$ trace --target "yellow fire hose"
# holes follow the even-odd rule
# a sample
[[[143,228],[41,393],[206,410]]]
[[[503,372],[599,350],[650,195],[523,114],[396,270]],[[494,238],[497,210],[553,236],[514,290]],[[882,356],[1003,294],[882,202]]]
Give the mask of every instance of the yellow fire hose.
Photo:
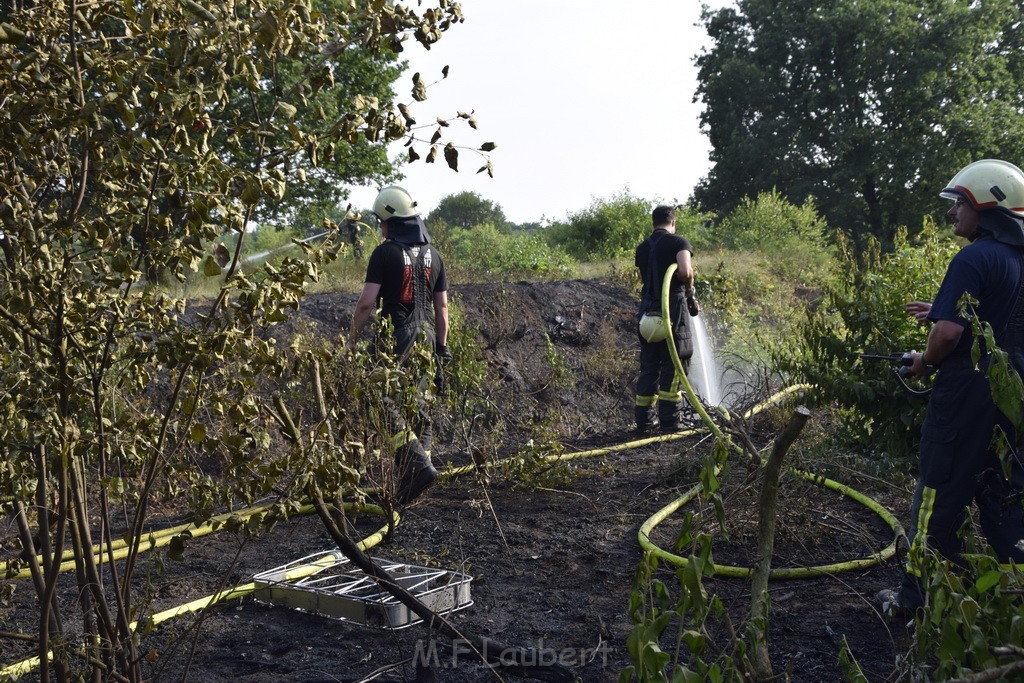
[[[866,558],[816,567],[774,569],[771,574],[772,579],[810,578],[832,573],[867,568],[892,557],[895,552],[895,539],[889,547]],[[246,510],[220,515],[201,525],[183,525],[147,534],[142,546],[148,549],[166,546],[174,536],[185,531],[197,536],[212,533],[234,515],[245,519],[265,511],[270,506],[257,506]],[[650,541],[649,536],[653,529],[700,492],[701,486],[697,485],[647,519],[639,531],[639,543],[643,549],[670,563],[685,566],[687,559],[663,550]],[[607,455],[656,443],[673,441],[704,433],[706,429],[692,429],[635,440],[597,449],[546,456],[545,461],[556,462]],[[255,583],[248,583],[151,615],[144,624],[153,626],[183,614],[200,611],[223,600],[243,597],[255,591]],[[865,505],[889,524],[898,539],[903,530],[894,517],[879,504],[866,496],[832,480],[795,469],[793,471],[813,482],[844,494]],[[39,663],[39,657],[32,657],[0,669],[0,679],[15,679],[35,669]],[[779,392],[751,410],[747,416],[752,416],[792,394],[810,388],[799,384]],[[741,578],[749,575],[751,569],[715,565],[715,575]],[[704,410],[683,373],[683,383],[705,421],[712,425],[712,432],[722,433]],[[359,543],[364,550],[380,543],[390,525],[386,525]],[[468,474],[477,470],[475,465],[444,468],[441,473],[446,478]],[[113,542],[115,559],[122,559],[127,548],[124,540]],[[357,509],[384,516],[384,510],[375,505],[366,505]],[[60,572],[73,568],[73,562],[65,561],[60,565]],[[306,514],[313,510],[311,505],[298,509],[297,514]],[[681,371],[681,363],[674,352],[677,371]],[[400,519],[396,511],[392,525],[397,525]],[[18,572],[15,578],[24,578],[28,573]],[[106,552],[96,552],[105,562]],[[310,565],[309,572],[315,571],[317,567]],[[130,626],[136,630],[138,621]],[[345,506],[348,511],[356,506]]]
[[[243,597],[255,591],[255,583],[250,582],[153,614],[143,621],[142,626],[152,627],[178,616],[203,610],[223,600]],[[36,669],[40,662],[39,656],[33,656],[0,669],[0,680],[16,680]],[[398,513],[394,512],[391,524],[386,524],[377,531],[359,542],[358,546],[364,551],[375,546],[382,541],[390,526],[397,525],[400,520]],[[288,575],[288,580],[295,580],[313,573],[322,567],[319,563],[312,563],[291,571]],[[346,511],[361,511],[384,516],[386,512],[378,506],[370,504],[359,505],[345,504]],[[163,546],[169,543],[174,534],[172,528],[157,533],[161,535],[148,545],[146,549]],[[265,511],[268,506],[258,506],[247,510],[220,516],[224,517],[238,515],[245,519]],[[202,536],[215,530],[211,522],[195,528]],[[297,514],[307,514],[314,510],[311,504],[298,509]],[[134,633],[141,624],[137,620],[128,626]],[[175,528],[179,531],[190,529],[195,525],[185,525]],[[335,560],[340,559],[340,553],[332,557],[328,555],[326,559]],[[67,570],[66,563],[62,563],[60,571]]]

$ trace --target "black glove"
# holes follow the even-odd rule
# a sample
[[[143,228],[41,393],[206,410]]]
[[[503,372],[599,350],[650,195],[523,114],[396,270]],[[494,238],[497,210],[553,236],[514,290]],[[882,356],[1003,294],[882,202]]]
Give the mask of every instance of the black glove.
[[[452,353],[447,345],[440,345],[436,347],[435,354],[440,364],[444,366],[450,363],[453,359]]]

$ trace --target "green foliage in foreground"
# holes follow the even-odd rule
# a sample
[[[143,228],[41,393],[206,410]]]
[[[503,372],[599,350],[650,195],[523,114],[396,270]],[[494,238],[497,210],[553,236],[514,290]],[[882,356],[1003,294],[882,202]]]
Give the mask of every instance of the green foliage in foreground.
[[[926,607],[914,620],[913,638],[909,650],[897,658],[897,666],[902,678],[915,679],[925,671],[933,681],[961,680],[986,671],[986,680],[1013,680],[1024,668],[1024,603],[1020,598],[1020,586],[1024,584],[1024,570],[999,565],[991,551],[978,550],[966,556],[967,570],[954,568],[947,562],[933,556],[921,558],[926,575],[931,577],[926,586]]]
[[[834,403],[846,409],[842,419],[849,439],[869,449],[909,458],[915,452],[916,435],[926,403],[907,396],[890,372],[891,368],[883,362],[861,361],[860,354],[892,354],[923,348],[927,331],[904,312],[904,305],[911,300],[930,301],[937,291],[947,265],[959,247],[957,243],[942,234],[927,220],[916,240],[909,242],[904,231],[897,232],[892,253],[883,253],[876,241],[870,241],[867,250],[857,254],[843,239],[839,244],[837,276],[824,287],[820,303],[808,310],[806,318],[799,328],[799,336],[775,354],[775,364],[795,382],[807,382],[817,386],[817,399],[823,403]]]
[[[331,495],[357,480],[365,444],[344,438],[333,444],[324,413],[287,406],[322,360],[278,347],[269,329],[288,318],[322,264],[337,255],[329,246],[319,252],[301,248],[291,257],[246,274],[235,261],[205,251],[226,232],[242,233],[260,206],[281,201],[317,160],[331,160],[342,146],[378,142],[383,147],[409,132],[403,115],[370,95],[342,99],[328,129],[315,97],[333,79],[328,52],[359,48],[387,63],[405,36],[431,44],[461,13],[457,5],[418,11],[379,4],[329,16],[300,1],[206,3],[151,0],[144,3],[81,3],[72,10],[56,3],[21,3],[0,29],[0,239],[3,250],[0,316],[0,488],[30,565],[38,562],[32,586],[40,609],[36,634],[42,680],[115,679],[137,681],[152,676],[131,623],[151,610],[138,556],[156,502],[170,500],[192,521],[202,522],[214,511],[271,496],[274,515],[286,515],[318,485]],[[221,284],[211,303],[193,306],[154,284],[153,274],[169,273],[181,282],[197,271]],[[126,538],[131,554],[112,573],[93,552],[115,537]],[[397,373],[372,367],[359,390],[385,396]],[[309,418],[298,433],[310,443],[280,444],[289,413]],[[74,577],[49,570],[67,548],[75,557]],[[75,600],[64,600],[64,586],[81,585]],[[275,66],[291,64],[287,79],[276,80]]]
[[[694,540],[694,552],[689,555],[686,566],[674,568],[678,584],[671,586],[654,577],[659,563],[653,555],[646,554],[637,570],[629,606],[633,627],[626,641],[631,664],[620,673],[619,683],[660,683],[698,681],[745,681],[744,670],[749,670],[743,641],[736,640],[732,643],[733,655],[726,655],[711,636],[712,624],[728,618],[724,605],[718,596],[709,596],[703,584],[704,577],[713,575],[710,537],[703,535]],[[690,514],[684,522],[684,529],[688,529],[692,522]]]

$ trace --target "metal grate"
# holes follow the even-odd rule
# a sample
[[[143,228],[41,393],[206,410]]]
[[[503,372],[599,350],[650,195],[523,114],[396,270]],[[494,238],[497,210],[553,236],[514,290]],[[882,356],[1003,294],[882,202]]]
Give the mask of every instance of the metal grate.
[[[255,598],[261,602],[305,611],[336,619],[346,620],[381,629],[400,629],[422,620],[362,571],[350,565],[349,560],[337,551],[326,551],[311,555],[254,576]],[[424,567],[374,558],[375,562],[385,570],[397,583],[437,614],[445,614],[472,605],[469,576],[458,572]]]

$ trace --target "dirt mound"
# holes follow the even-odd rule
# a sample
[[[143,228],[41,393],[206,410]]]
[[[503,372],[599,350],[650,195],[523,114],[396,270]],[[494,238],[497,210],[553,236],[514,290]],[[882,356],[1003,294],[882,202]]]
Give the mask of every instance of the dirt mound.
[[[642,557],[636,536],[643,521],[695,484],[710,442],[704,435],[575,458],[550,469],[527,488],[495,471],[488,480],[471,475],[446,479],[408,509],[392,536],[370,554],[391,560],[464,572],[471,576],[473,605],[450,616],[456,628],[516,645],[549,648],[584,681],[614,681],[629,662],[626,640],[632,626],[628,610],[636,568]],[[477,330],[479,350],[493,373],[492,401],[515,419],[504,451],[516,452],[548,434],[564,440],[567,453],[617,445],[630,440],[636,348],[633,320],[635,302],[623,287],[609,282],[579,280],[547,283],[505,283],[453,287],[451,294],[457,318]],[[370,628],[245,599],[221,603],[198,618],[192,614],[170,621],[144,637],[144,650],[154,653],[146,671],[165,680],[274,682],[278,681],[415,681],[415,658],[432,663],[437,680],[458,683],[494,679],[463,651],[438,648],[423,625],[395,631]],[[872,681],[891,677],[896,640],[869,602],[876,591],[894,584],[899,571],[892,564],[866,572],[774,583],[770,637],[773,666],[796,681],[840,680],[839,641],[844,635]],[[225,532],[194,540],[182,562],[149,560],[156,609],[166,609],[213,593],[227,570],[229,585],[247,583],[257,573],[333,546],[316,516],[298,516],[247,542]],[[835,553],[865,555],[887,545],[892,534],[859,504],[799,481],[788,481],[782,495],[790,499],[785,518],[797,520],[795,532],[779,535],[778,556],[795,565],[836,561]],[[311,294],[280,335],[312,328],[330,340],[349,324],[356,294]],[[749,563],[751,506],[756,499],[744,471],[727,476],[727,504],[736,526],[721,550],[731,564]],[[709,579],[707,589],[722,596],[736,625],[745,621],[750,589],[745,580]],[[20,598],[0,606],[5,630],[32,629],[33,604]],[[670,549],[679,530],[671,520],[658,530],[655,540]],[[438,461],[458,459],[462,446],[439,442],[434,453]],[[678,579],[664,563],[657,576],[671,587]],[[368,533],[383,522],[365,515],[357,523]]]

